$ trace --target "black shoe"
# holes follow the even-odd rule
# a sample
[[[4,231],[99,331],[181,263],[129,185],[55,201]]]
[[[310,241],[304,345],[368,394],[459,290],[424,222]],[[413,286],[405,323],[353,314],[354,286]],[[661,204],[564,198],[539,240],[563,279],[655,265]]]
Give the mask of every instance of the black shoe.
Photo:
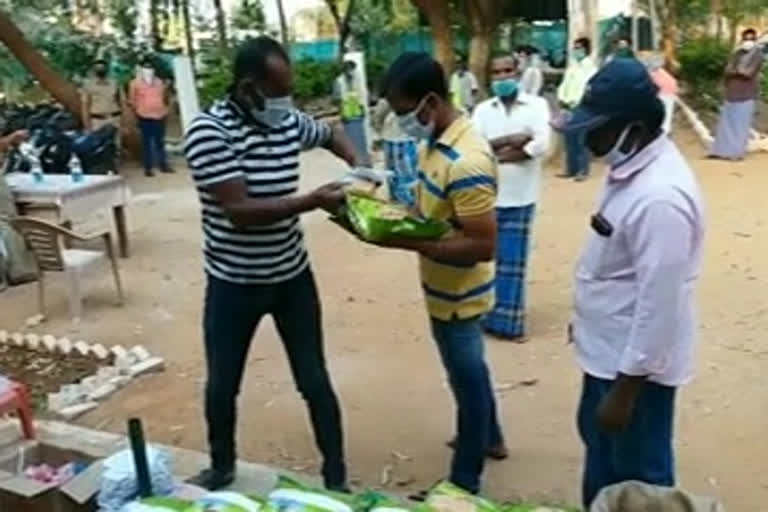
[[[175,171],[172,167],[168,166],[167,166],[163,168],[162,168],[161,172],[164,173],[168,174],[175,173]]]
[[[334,485],[326,486],[327,490],[335,493],[348,494],[352,494],[352,492],[350,488],[345,484],[341,484],[343,485]]]
[[[214,491],[228,486],[233,483],[235,477],[235,473],[234,469],[226,471],[211,469],[205,469],[195,476],[187,480],[187,483],[198,486],[210,491]]]
[[[486,457],[493,460],[497,461],[501,461],[505,460],[509,457],[509,453],[508,449],[505,444],[502,444],[491,446],[487,448],[486,453]],[[449,440],[446,444],[450,449],[455,450],[457,445],[457,441],[455,437],[454,439]]]
[[[154,171],[150,170],[145,170],[144,173],[145,177],[154,177],[155,175]]]
[[[583,173],[575,176],[574,179],[575,182],[583,182],[587,180],[588,179],[588,175]]]

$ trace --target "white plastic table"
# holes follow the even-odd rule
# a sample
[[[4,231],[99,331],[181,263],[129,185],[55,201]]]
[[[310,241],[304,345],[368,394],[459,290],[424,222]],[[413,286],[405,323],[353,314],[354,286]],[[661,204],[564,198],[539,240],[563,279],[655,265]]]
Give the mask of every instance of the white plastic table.
[[[123,177],[118,175],[84,175],[81,182],[73,182],[69,174],[56,175],[46,174],[42,183],[36,183],[30,173],[9,173],[5,177],[20,214],[23,215],[31,209],[47,209],[55,211],[61,224],[71,225],[72,220],[84,218],[96,212],[108,209],[112,210],[118,238],[120,254],[124,259],[129,256],[129,246],[125,208],[130,196],[130,191]]]

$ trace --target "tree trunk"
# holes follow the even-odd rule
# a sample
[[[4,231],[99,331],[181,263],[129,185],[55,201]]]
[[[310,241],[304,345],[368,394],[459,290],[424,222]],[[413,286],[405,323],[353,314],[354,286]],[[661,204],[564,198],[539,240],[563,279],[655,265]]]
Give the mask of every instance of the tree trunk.
[[[20,63],[24,66],[26,70],[38,80],[43,88],[47,91],[68,110],[80,119],[82,114],[81,107],[80,95],[75,85],[53,70],[42,55],[27,41],[22,33],[14,23],[6,12],[0,10],[0,40]]]
[[[711,0],[710,7],[711,17],[712,17],[710,22],[712,26],[715,37],[719,40],[723,37],[722,8],[722,0]]]
[[[287,23],[286,16],[282,0],[276,0],[280,26],[281,38],[283,45],[287,46],[289,42],[289,33]]]
[[[223,52],[227,52],[229,48],[229,44],[227,32],[227,25],[225,13],[222,4],[221,0],[212,0],[215,8],[216,21],[220,47]]]
[[[487,91],[488,75],[488,67],[492,44],[492,39],[498,24],[499,5],[497,0],[465,0],[466,9],[472,33],[470,44],[469,67],[478,80],[481,92]]]
[[[350,20],[355,8],[355,0],[348,0],[347,9],[342,17],[339,0],[325,0],[327,5],[336,25],[337,31],[339,38],[339,59],[342,59],[347,50],[346,46],[350,33]]]
[[[679,63],[676,57],[678,33],[677,9],[676,0],[651,0],[657,2],[658,11],[660,15],[660,20],[662,27],[662,47],[665,59],[665,63],[670,70],[675,71],[679,70]]]
[[[444,69],[447,76],[451,74],[455,65],[455,55],[453,45],[452,30],[450,22],[450,7],[448,2],[444,0],[412,0],[413,4],[420,10],[427,20],[430,26],[435,47],[435,56]]]
[[[193,75],[196,76],[196,52],[194,42],[193,32],[189,6],[189,0],[181,0],[180,7],[182,14],[184,25],[185,42],[187,51],[187,55],[190,59]]]

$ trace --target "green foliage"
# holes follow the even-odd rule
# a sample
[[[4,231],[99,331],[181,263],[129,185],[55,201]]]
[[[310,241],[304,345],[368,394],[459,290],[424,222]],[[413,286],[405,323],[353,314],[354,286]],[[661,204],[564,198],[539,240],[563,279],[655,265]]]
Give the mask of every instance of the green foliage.
[[[207,108],[215,101],[225,96],[232,82],[232,57],[230,53],[224,52],[218,44],[213,45],[201,48],[199,52],[202,63],[201,69],[198,75],[198,91],[201,104],[203,108]]]
[[[251,31],[264,32],[266,28],[266,18],[263,5],[261,0],[240,0],[240,4],[236,9],[232,21],[232,25],[235,29],[245,31]]]
[[[340,73],[340,68],[337,62],[331,61],[318,61],[308,59],[295,62],[293,66],[295,81],[295,98],[301,102],[320,97],[326,96],[332,93],[334,81]]]
[[[730,46],[720,40],[710,37],[703,37],[687,41],[679,50],[678,57],[681,66],[680,71],[680,77],[690,89],[692,101],[696,102],[698,107],[708,110],[715,109],[719,105],[722,93],[722,83],[724,70],[731,52]]]
[[[366,66],[366,74],[371,94],[379,94],[378,89],[384,74],[391,63],[391,60],[381,56],[373,56],[373,55],[366,58],[365,62]]]

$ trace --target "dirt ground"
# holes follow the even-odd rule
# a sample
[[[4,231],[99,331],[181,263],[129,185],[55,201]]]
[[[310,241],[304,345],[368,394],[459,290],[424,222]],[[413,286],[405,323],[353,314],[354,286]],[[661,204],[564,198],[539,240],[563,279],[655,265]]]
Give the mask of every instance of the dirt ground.
[[[768,445],[765,441],[768,351],[768,201],[768,155],[754,155],[742,164],[703,161],[703,150],[686,131],[679,140],[701,180],[708,203],[710,221],[704,271],[698,288],[700,303],[699,377],[680,394],[677,448],[681,484],[695,492],[720,496],[733,511],[768,510]],[[430,338],[417,277],[415,257],[363,246],[318,214],[306,216],[304,224],[323,300],[329,359],[344,409],[350,470],[358,486],[380,486],[383,473],[391,474],[391,486],[399,491],[423,487],[444,476],[450,455],[443,442],[452,435],[454,409]],[[105,405],[79,420],[80,424],[122,432],[127,417],[143,417],[151,440],[197,449],[206,448],[201,406],[203,371],[200,321],[203,285],[197,200],[189,178],[182,172],[150,180],[131,174],[134,203],[128,212],[133,255],[121,262],[127,297],[126,307],[116,309],[109,272],[90,274],[86,287],[89,294],[81,324],[69,322],[64,280],[50,284],[50,320],[38,330],[111,345],[143,344],[169,361],[166,373],[148,377],[113,396]],[[537,217],[529,287],[529,344],[519,345],[490,342],[488,347],[512,458],[488,465],[485,494],[500,500],[523,497],[554,502],[578,503],[581,453],[573,418],[581,379],[563,335],[569,318],[571,273],[587,230],[587,222],[601,180],[595,176],[583,185],[551,178],[556,169],[549,168]],[[240,453],[243,458],[312,474],[318,467],[303,404],[293,387],[272,323],[258,330],[241,396]],[[0,328],[17,329],[35,310],[35,288],[32,284],[0,294]],[[303,161],[304,184],[308,187],[335,177],[342,167],[327,154],[311,153]]]

